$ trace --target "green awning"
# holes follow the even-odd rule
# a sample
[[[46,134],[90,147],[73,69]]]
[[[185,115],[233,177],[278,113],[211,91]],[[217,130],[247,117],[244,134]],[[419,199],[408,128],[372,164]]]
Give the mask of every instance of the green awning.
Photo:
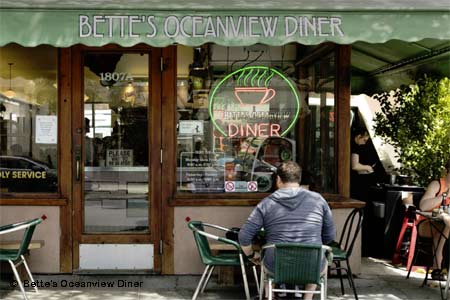
[[[173,44],[180,44],[194,46],[210,42],[228,46],[243,46],[258,43],[276,46],[296,42],[307,45],[319,44],[327,41],[343,44],[351,44],[357,41],[373,43],[382,43],[390,40],[417,41],[426,38],[450,40],[450,9],[447,1],[433,0],[428,2],[415,0],[377,1],[372,0],[364,1],[349,0],[340,2],[303,0],[301,1],[279,0],[268,3],[258,0],[234,1],[212,0],[206,2],[198,0],[188,1],[174,0],[160,1],[156,0],[110,1],[43,0],[39,1],[9,0],[2,0],[0,7],[0,46],[10,43],[17,43],[24,46],[35,46],[41,44],[47,44],[59,47],[66,47],[76,44],[99,46],[112,43],[127,46],[143,43],[153,46],[162,47]]]

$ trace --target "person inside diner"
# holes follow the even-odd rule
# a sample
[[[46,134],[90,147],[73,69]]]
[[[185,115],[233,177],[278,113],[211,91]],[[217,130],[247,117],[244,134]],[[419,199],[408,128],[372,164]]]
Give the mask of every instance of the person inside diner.
[[[268,244],[288,242],[315,244],[326,244],[334,240],[336,231],[332,216],[331,210],[326,201],[320,194],[305,189],[300,187],[301,175],[301,167],[296,163],[292,161],[288,161],[281,163],[277,170],[277,191],[262,200],[254,209],[246,222],[242,227],[239,233],[239,241],[246,256],[253,261],[259,263],[259,254],[252,249],[252,241],[257,235],[260,230],[264,227],[265,237]],[[263,262],[266,272],[273,272],[274,268],[274,248],[267,248]],[[315,291],[316,284],[307,284],[305,290]],[[313,294],[305,294],[303,299],[312,299]],[[323,265],[323,271],[326,272],[326,264],[324,260]],[[266,286],[266,295],[268,290]]]
[[[354,129],[351,142],[351,197],[362,201],[367,202],[369,197],[369,187],[374,184],[375,180],[374,169],[377,162],[370,154],[367,144],[370,138],[370,135],[365,127],[358,126]]]
[[[434,249],[436,249],[435,255],[435,259],[433,259],[433,264],[432,279],[437,280],[446,280],[445,276],[441,271],[442,265],[444,244],[449,235],[450,229],[450,216],[446,213],[442,213],[438,216],[443,219],[444,223],[438,223],[430,224],[431,221],[422,219],[418,221],[424,220],[419,227],[418,235],[426,237],[432,237],[433,241]],[[450,185],[450,159],[446,164],[444,174],[440,179],[431,181],[420,201],[419,207],[421,211],[432,211],[441,207],[450,205],[450,197],[449,193]],[[445,238],[438,232],[437,228],[442,232]]]

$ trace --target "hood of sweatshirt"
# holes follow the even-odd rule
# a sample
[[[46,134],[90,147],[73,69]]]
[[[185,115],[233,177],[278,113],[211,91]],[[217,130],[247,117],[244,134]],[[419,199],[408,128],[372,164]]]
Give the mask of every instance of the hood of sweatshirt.
[[[270,194],[270,199],[274,201],[275,201],[281,205],[286,207],[290,210],[294,210],[295,209],[301,204],[303,197],[301,197],[301,194],[306,192],[307,191],[300,187],[298,188],[285,188],[279,189],[271,195]]]

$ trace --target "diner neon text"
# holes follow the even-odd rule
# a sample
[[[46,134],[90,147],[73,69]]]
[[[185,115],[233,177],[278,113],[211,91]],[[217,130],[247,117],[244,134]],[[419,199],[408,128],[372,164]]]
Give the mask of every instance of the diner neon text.
[[[239,124],[230,123],[228,126],[228,138],[239,137],[263,137],[276,136],[280,136],[281,126],[278,124],[263,123],[249,124]]]

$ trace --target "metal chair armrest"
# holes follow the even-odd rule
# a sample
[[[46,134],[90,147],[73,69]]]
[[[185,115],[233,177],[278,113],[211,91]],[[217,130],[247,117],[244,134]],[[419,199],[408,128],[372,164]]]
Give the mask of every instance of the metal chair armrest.
[[[264,259],[264,255],[266,250],[271,248],[275,248],[275,244],[266,244],[262,246],[260,251],[261,259],[262,260]]]
[[[332,248],[330,246],[326,245],[322,245],[322,249],[326,251],[324,252],[332,252]]]
[[[216,225],[215,224],[203,223],[203,226],[209,227],[223,231],[230,231],[231,229]]]
[[[325,252],[325,258],[327,259],[327,263],[329,267],[332,264],[333,260],[333,254],[332,249],[331,247],[326,245],[322,245],[322,248]]]
[[[241,247],[240,246],[237,242],[221,237],[218,236],[213,234],[202,231],[196,228],[193,230],[199,234],[211,239],[228,244],[233,245],[238,251],[242,251]]]
[[[42,219],[38,218],[37,219],[29,220],[30,221],[21,222],[13,224],[5,225],[0,228],[0,235],[7,234],[9,233],[23,230],[31,226],[39,224],[41,221],[42,223]]]
[[[12,228],[18,227],[18,226],[26,224],[30,222],[31,221],[24,221],[20,222],[11,224],[7,224],[7,225],[0,226],[0,231],[4,231]]]

